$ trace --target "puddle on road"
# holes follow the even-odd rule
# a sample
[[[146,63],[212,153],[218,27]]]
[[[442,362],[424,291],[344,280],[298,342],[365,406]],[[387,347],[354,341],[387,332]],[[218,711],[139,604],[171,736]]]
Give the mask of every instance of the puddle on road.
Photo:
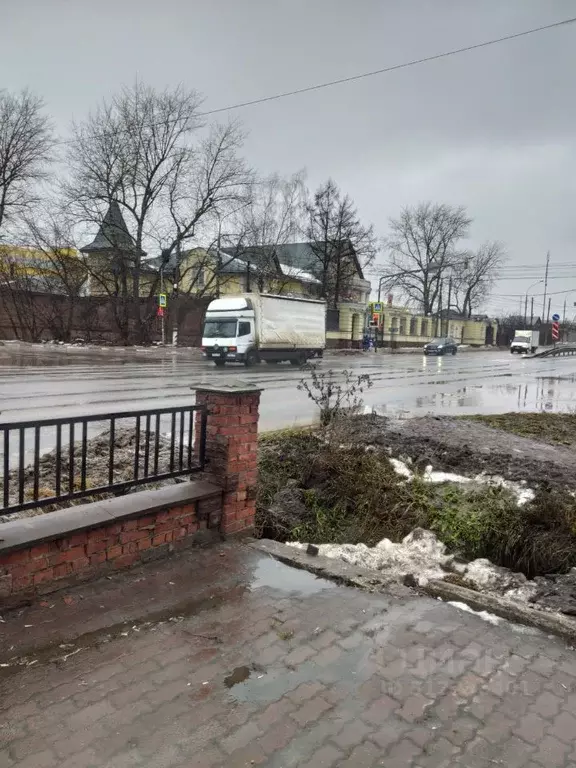
[[[302,596],[309,596],[325,590],[336,588],[335,584],[329,581],[318,577],[308,571],[288,566],[270,557],[266,557],[259,560],[254,572],[250,587],[252,590],[266,587],[289,593],[296,593]]]
[[[553,412],[571,412],[576,406],[576,393],[572,385],[573,379],[569,377],[556,379],[549,377],[541,377],[532,382],[520,384],[488,384],[470,385],[422,394],[415,393],[412,403],[407,402],[406,392],[402,394],[402,402],[397,404],[392,400],[377,409],[388,415],[396,415],[399,411],[412,416],[430,413],[441,415],[455,415],[455,412],[481,414],[503,413],[512,411]]]

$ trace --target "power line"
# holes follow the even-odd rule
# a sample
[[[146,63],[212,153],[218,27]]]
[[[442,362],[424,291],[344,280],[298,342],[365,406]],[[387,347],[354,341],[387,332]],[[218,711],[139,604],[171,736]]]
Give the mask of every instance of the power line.
[[[494,45],[533,34],[571,24],[576,22],[576,17],[571,18],[494,39],[429,56],[348,77],[338,79],[272,95],[203,112],[200,116],[204,116],[255,105],[343,84],[395,71],[446,58],[466,52]]]
[[[484,48],[549,30],[555,29],[576,23],[576,16],[556,22],[459,48],[393,65],[379,69],[308,86],[226,106],[213,109],[198,113],[195,117],[204,117],[269,102],[352,82],[408,68],[454,56],[471,51]],[[183,117],[148,123],[144,124],[149,128],[175,124],[187,119]],[[71,140],[65,139],[54,142],[59,145],[72,144]],[[99,137],[106,137],[107,133],[101,133]]]
[[[576,291],[576,288],[569,289],[560,291],[543,293],[530,293],[530,297],[538,297],[546,295],[547,296],[561,295],[574,292]],[[491,294],[491,298],[512,299],[516,299],[522,296],[526,295],[525,291],[524,293],[504,295],[498,294]]]

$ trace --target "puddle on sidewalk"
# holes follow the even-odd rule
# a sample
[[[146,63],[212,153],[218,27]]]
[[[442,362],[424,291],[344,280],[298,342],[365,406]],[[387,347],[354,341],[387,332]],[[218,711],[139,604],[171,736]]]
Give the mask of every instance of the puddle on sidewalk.
[[[303,683],[315,682],[348,684],[352,690],[368,678],[372,671],[369,662],[370,656],[373,651],[373,643],[366,637],[356,648],[346,651],[339,649],[333,661],[328,661],[320,666],[313,661],[308,661],[296,666],[277,666],[267,671],[256,665],[236,668],[224,680],[225,686],[230,689],[229,693],[237,702],[258,703],[277,701]]]
[[[336,584],[316,576],[308,571],[288,566],[270,557],[266,557],[259,560],[254,572],[250,586],[252,590],[265,587],[289,593],[296,593],[302,596],[309,596],[322,591],[335,588]]]
[[[238,667],[233,670],[232,673],[224,678],[224,685],[228,688],[232,688],[232,687],[241,683],[248,679],[251,675],[253,671],[252,667],[245,666],[241,666],[243,667]]]

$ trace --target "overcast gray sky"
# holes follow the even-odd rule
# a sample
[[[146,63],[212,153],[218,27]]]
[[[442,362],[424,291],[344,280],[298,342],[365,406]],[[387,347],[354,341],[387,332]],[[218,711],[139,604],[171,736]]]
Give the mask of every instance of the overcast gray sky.
[[[397,214],[402,206],[428,200],[466,205],[473,219],[472,245],[491,238],[505,242],[512,266],[530,266],[525,270],[509,269],[498,285],[489,309],[518,308],[520,295],[541,275],[534,268],[544,264],[546,250],[551,250],[551,292],[574,289],[568,305],[576,301],[576,268],[556,266],[575,264],[576,122],[574,75],[576,68],[576,24],[420,66],[236,111],[249,131],[245,156],[262,173],[289,173],[305,167],[311,187],[331,176],[354,198],[364,218],[385,236],[389,217]],[[0,87],[16,89],[26,86],[43,95],[61,134],[67,135],[70,118],[82,118],[94,103],[137,78],[160,88],[181,83],[205,93],[207,110],[390,65],[576,16],[576,0],[355,0],[99,0],[0,0]],[[558,293],[553,305],[561,311],[565,296]]]

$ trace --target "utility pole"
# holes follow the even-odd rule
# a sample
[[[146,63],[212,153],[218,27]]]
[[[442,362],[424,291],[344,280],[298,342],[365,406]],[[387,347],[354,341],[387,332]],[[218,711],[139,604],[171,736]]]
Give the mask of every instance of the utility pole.
[[[438,307],[438,313],[436,325],[436,331],[435,336],[442,336],[442,292],[443,282],[444,281],[440,280],[439,290]]]
[[[166,342],[165,317],[165,312],[166,311],[162,310],[161,321],[161,341],[164,346]],[[162,266],[160,269],[160,293],[164,294],[165,290],[164,285],[164,270]]]
[[[548,300],[547,314],[546,317],[546,323],[549,323],[550,314],[551,306],[551,296]]]
[[[450,331],[449,323],[450,317],[450,311],[452,292],[452,277],[450,277],[449,280],[448,290],[447,309],[446,333],[446,337],[450,335],[449,331]]]
[[[176,247],[176,262],[174,272],[174,279],[172,301],[173,312],[172,329],[172,346],[176,347],[178,343],[178,324],[179,302],[179,291],[180,269],[180,244],[178,243]]]
[[[562,321],[563,325],[565,324],[566,316],[567,298],[566,296],[564,300],[563,312],[563,316]]]
[[[531,297],[531,305],[530,324],[530,328],[531,330],[533,326],[534,310],[534,297]]]
[[[524,308],[524,325],[528,324],[527,323],[527,306],[528,298],[527,293],[525,297]]]
[[[548,250],[547,254],[544,283],[544,292],[542,314],[542,321],[544,322],[545,313],[546,307],[547,289],[548,283],[548,274],[549,270],[550,254]]]

